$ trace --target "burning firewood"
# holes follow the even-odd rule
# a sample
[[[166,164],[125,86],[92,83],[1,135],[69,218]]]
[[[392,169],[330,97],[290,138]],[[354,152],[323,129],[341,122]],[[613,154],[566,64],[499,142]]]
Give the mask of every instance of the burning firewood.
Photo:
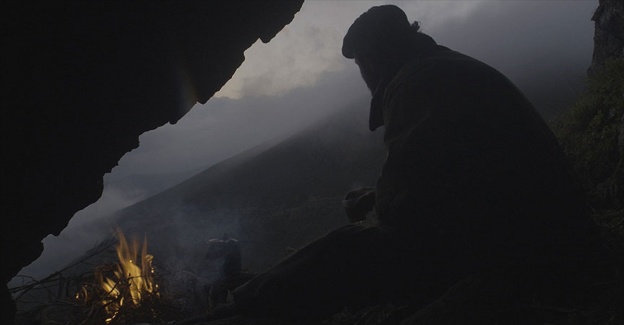
[[[22,320],[15,325],[30,324],[35,320],[41,324],[92,325],[137,324],[144,323],[159,324],[189,321],[188,317],[194,315],[204,318],[207,314],[212,318],[223,313],[217,308],[228,302],[228,295],[234,288],[250,279],[252,275],[243,271],[241,263],[241,249],[239,241],[226,236],[209,240],[197,246],[198,252],[197,268],[168,269],[153,265],[158,260],[148,252],[147,240],[127,239],[123,232],[119,231],[92,250],[86,257],[62,270],[40,281],[32,281],[12,291],[17,298],[39,297],[31,309],[19,312]],[[51,291],[54,295],[40,294],[46,290]],[[39,292],[31,296],[30,290]]]
[[[83,324],[123,324],[144,321],[162,320],[162,313],[167,310],[166,305],[160,298],[159,287],[156,280],[155,269],[153,265],[154,257],[147,252],[147,241],[145,237],[141,246],[137,239],[129,243],[122,231],[117,230],[118,244],[116,248],[117,262],[100,265],[95,268],[93,281],[83,284],[82,288],[76,295],[75,299],[86,306]]]

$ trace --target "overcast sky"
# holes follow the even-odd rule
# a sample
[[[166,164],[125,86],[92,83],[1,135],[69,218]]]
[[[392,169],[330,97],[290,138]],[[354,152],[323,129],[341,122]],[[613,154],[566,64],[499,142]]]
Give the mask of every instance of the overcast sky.
[[[376,1],[313,1],[307,0],[291,24],[287,26],[267,45],[259,41],[245,52],[246,60],[227,84],[206,105],[196,105],[190,113],[175,125],[168,125],[142,136],[140,148],[126,155],[112,173],[124,175],[139,171],[146,173],[160,173],[184,170],[207,166],[252,145],[311,121],[318,116],[339,108],[342,104],[366,91],[353,62],[342,57],[340,50],[343,36],[353,20],[373,5],[385,3]],[[593,42],[593,23],[590,18],[597,5],[597,1],[462,1],[414,1],[394,2],[406,11],[409,18],[420,22],[424,32],[433,36],[439,43],[473,56],[499,69],[514,81],[521,82],[551,78],[556,81],[560,72],[572,67],[583,73],[590,62]],[[297,101],[292,95],[293,90],[317,93],[313,102]]]
[[[422,31],[432,36],[438,43],[472,56],[497,68],[520,86],[540,83],[546,85],[561,85],[583,75],[591,60],[593,44],[593,23],[590,19],[598,4],[598,0],[576,1],[355,1],[321,1],[307,0],[291,24],[287,26],[267,45],[259,41],[245,52],[246,60],[227,84],[206,105],[197,105],[175,125],[167,125],[141,136],[139,148],[125,155],[111,174],[106,175],[104,195],[96,204],[78,213],[59,237],[50,236],[44,240],[45,248],[44,255],[22,274],[46,275],[62,267],[67,259],[55,253],[62,252],[68,256],[85,244],[75,244],[85,236],[72,232],[72,227],[92,218],[109,213],[144,198],[140,190],[129,192],[121,191],[113,183],[132,174],[158,174],[200,170],[272,138],[293,132],[332,112],[354,102],[367,102],[369,95],[354,63],[342,57],[340,52],[342,39],[350,24],[371,6],[392,2],[405,10],[409,20],[421,22]],[[368,114],[367,107],[363,105],[362,114]]]

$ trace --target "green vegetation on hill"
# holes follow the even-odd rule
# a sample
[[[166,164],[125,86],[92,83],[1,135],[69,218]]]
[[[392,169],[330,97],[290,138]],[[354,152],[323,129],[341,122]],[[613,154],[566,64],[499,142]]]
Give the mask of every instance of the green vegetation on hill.
[[[588,78],[587,89],[576,104],[556,118],[551,125],[555,134],[563,147],[576,174],[586,193],[588,208],[593,218],[602,227],[605,244],[611,248],[616,256],[624,255],[624,59],[617,59],[606,62],[604,68]],[[620,264],[616,266],[618,270],[612,283],[616,284],[612,294],[606,293],[610,296],[609,301],[596,309],[591,324],[623,324],[622,305],[622,265],[620,256]]]
[[[618,59],[606,62],[605,67],[588,79],[587,89],[576,104],[559,116],[552,124],[553,130],[564,148],[575,171],[587,194],[589,206],[597,218],[607,214],[618,219],[613,226],[619,227],[618,231],[622,236],[624,211],[624,76],[624,59]]]

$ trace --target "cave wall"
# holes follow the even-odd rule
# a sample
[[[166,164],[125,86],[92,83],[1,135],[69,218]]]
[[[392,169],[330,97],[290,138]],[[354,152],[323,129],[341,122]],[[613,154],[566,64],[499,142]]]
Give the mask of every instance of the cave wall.
[[[50,234],[57,235],[64,229],[74,213],[93,203],[101,196],[103,175],[111,170],[123,155],[139,145],[138,137],[143,133],[168,123],[174,123],[187,113],[196,101],[204,103],[229,80],[244,59],[244,51],[259,39],[266,43],[292,20],[304,0],[282,0],[278,1],[199,1],[35,2],[11,1],[2,3],[3,38],[2,85],[2,180],[3,194],[1,235],[2,239],[2,278],[6,283],[24,266],[38,258],[43,248],[41,240]],[[6,286],[2,286],[4,304],[10,303]],[[4,306],[3,320],[10,316]]]

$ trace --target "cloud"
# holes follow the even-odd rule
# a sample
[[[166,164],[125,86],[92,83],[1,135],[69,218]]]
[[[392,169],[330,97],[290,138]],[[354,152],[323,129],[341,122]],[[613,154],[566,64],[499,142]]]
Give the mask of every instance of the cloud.
[[[443,27],[450,22],[465,22],[476,12],[492,1],[474,0],[472,1],[390,1],[387,2],[396,5],[404,10],[410,21],[418,21],[421,25],[426,27],[424,31],[435,30]]]
[[[411,21],[420,21],[423,31],[435,37],[441,43],[485,61],[516,79],[531,77],[543,69],[556,70],[548,67],[564,64],[578,65],[580,60],[587,65],[590,57],[593,29],[590,18],[597,5],[594,1],[465,1],[306,1],[292,23],[286,27],[268,44],[258,42],[245,52],[246,60],[231,79],[215,96],[219,97],[240,98],[247,96],[271,96],[282,95],[295,88],[302,87],[313,87],[322,74],[329,71],[341,72],[352,63],[342,57],[340,51],[343,35],[356,18],[372,6],[390,3],[402,7]]]
[[[231,79],[215,96],[219,97],[240,98],[246,96],[269,96],[282,95],[292,89],[300,87],[313,87],[321,74],[325,72],[343,70],[346,62],[343,61],[339,51],[345,24],[342,18],[350,7],[343,2],[306,1],[292,23],[284,28],[276,37],[267,44],[259,41],[245,52],[246,60]],[[353,3],[359,4],[357,0]]]
[[[439,42],[478,58],[519,80],[523,78],[534,78],[539,74],[544,75],[566,66],[576,66],[585,69],[589,64],[593,47],[593,23],[590,19],[598,3],[594,1],[506,1],[504,2],[489,2],[462,21],[451,21],[438,28],[432,29],[431,33]]]
[[[112,171],[117,179],[137,172],[159,174],[184,171],[206,167],[271,139],[294,132],[310,124],[329,113],[342,108],[350,102],[359,98],[364,98],[368,93],[354,65],[339,72],[323,72],[315,79],[316,87],[301,87],[293,89],[280,96],[250,95],[241,99],[213,98],[203,105],[198,104],[190,112],[174,125],[166,125],[156,130],[145,133],[140,138],[140,146],[123,157]]]
[[[463,20],[453,20],[430,30],[430,34],[440,43],[474,57],[498,69],[521,88],[536,106],[544,118],[551,119],[559,112],[572,103],[582,88],[587,69],[592,58],[594,25],[590,18],[598,4],[594,1],[491,1],[485,3]]]
[[[245,52],[246,60],[233,77],[215,96],[220,97],[238,98],[263,95],[270,96],[281,95],[292,89],[300,87],[313,87],[323,73],[331,71],[343,71],[350,62],[343,58],[340,51],[343,37],[348,28],[357,17],[374,5],[380,5],[388,2],[370,1],[306,1],[292,23],[284,28],[270,43],[266,44],[259,41]],[[435,22],[442,23],[448,20],[467,15],[483,1],[453,1],[401,2],[393,1],[409,12],[414,11],[420,13],[426,21],[430,17],[436,17]]]

